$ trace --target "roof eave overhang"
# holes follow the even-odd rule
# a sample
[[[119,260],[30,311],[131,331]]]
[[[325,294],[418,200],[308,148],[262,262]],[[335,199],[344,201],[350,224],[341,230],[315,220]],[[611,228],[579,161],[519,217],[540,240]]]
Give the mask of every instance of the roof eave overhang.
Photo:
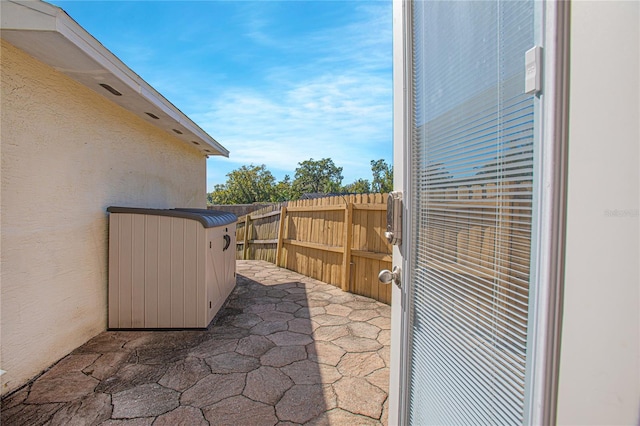
[[[204,156],[217,155],[228,157],[229,151],[209,135],[114,55],[63,11],[62,9],[41,1],[4,1],[0,2],[1,12],[1,38],[102,96],[110,100],[155,126],[199,150]]]

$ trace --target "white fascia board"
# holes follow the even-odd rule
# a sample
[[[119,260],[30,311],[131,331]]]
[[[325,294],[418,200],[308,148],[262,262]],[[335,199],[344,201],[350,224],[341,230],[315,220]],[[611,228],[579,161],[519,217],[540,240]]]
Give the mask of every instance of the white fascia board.
[[[125,98],[105,96],[96,86],[90,86],[76,75],[77,71],[71,69],[63,69],[50,63],[54,67],[82,84],[123,107],[188,144],[192,143],[195,136],[203,155],[220,155],[228,157],[229,151],[209,135],[114,55],[60,8],[38,0],[23,1],[11,0],[2,0],[1,26],[3,34],[9,41],[19,37],[21,32],[53,32],[57,33],[104,69],[105,73],[115,78],[143,99],[165,114],[167,118],[179,126],[175,126],[165,122],[161,123],[147,118],[144,111],[135,110],[128,105]],[[48,58],[35,54],[26,46],[17,46],[48,64]],[[190,133],[179,135],[170,129],[180,127]]]
[[[0,27],[4,30],[28,30],[51,31],[55,30],[55,21],[51,20],[56,17],[57,11],[53,10],[51,5],[40,1],[8,1],[2,0],[0,3],[2,13],[0,15]]]

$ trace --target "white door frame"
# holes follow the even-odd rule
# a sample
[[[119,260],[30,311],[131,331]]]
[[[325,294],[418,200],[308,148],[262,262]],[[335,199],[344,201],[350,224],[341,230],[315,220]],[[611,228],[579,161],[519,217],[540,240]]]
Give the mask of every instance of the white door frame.
[[[539,176],[538,185],[537,227],[533,230],[537,243],[531,252],[536,260],[531,280],[536,283],[529,320],[531,330],[531,344],[528,350],[528,399],[525,403],[525,421],[529,424],[554,424],[556,417],[557,383],[560,341],[564,254],[566,164],[568,96],[569,1],[546,1],[542,7],[543,38],[543,90],[539,100],[545,104],[540,117],[541,123],[540,161],[536,169]],[[407,65],[411,56],[410,48],[411,28],[408,24],[410,4],[407,0],[393,0],[394,177],[394,190],[403,192],[403,243],[393,248],[393,265],[401,268],[401,287],[392,286],[391,348],[390,365],[389,412],[388,425],[407,425],[408,353],[409,334],[407,327],[410,312],[406,308],[410,302],[408,295],[410,263],[409,247],[411,215],[410,182],[405,169],[410,160],[410,110],[407,92],[411,78],[411,69]],[[545,299],[548,303],[534,303]]]
[[[564,283],[564,257],[568,129],[569,51],[569,31],[570,1],[545,1],[543,7],[542,15],[543,77],[543,90],[540,99],[542,105],[540,130],[541,134],[539,162],[534,172],[539,174],[538,187],[534,191],[538,196],[538,205],[534,213],[537,217],[532,237],[537,243],[532,251],[532,264],[537,268],[531,272],[531,279],[536,285],[530,285],[532,302],[529,317],[529,325],[531,337],[527,355],[528,363],[527,375],[530,381],[528,399],[525,403],[525,419],[530,424],[555,424],[556,418],[558,366],[559,366],[562,310],[562,299]]]
[[[410,45],[406,40],[406,9],[409,5],[403,0],[393,0],[393,115],[393,126],[394,190],[403,193],[403,213],[402,233],[404,239],[400,246],[393,246],[393,265],[401,267],[401,287],[392,284],[390,374],[388,422],[389,426],[406,424],[407,403],[406,405],[408,372],[405,367],[408,363],[407,351],[401,349],[407,346],[409,335],[405,326],[408,322],[405,317],[406,313],[405,305],[408,298],[406,291],[410,267],[407,263],[410,257],[406,252],[409,226],[411,222],[410,211],[411,200],[406,195],[410,193],[408,179],[406,179],[405,166],[410,160],[409,149],[410,121],[408,115],[408,97],[406,93],[409,79],[407,63]]]

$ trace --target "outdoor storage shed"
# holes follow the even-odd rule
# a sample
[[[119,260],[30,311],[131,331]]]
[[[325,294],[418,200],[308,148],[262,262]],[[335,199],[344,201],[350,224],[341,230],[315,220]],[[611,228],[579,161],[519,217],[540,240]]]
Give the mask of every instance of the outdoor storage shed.
[[[200,209],[149,209],[118,207],[109,207],[109,243],[108,328],[113,329],[146,328],[206,328],[235,286],[235,230],[237,217],[230,213]]]

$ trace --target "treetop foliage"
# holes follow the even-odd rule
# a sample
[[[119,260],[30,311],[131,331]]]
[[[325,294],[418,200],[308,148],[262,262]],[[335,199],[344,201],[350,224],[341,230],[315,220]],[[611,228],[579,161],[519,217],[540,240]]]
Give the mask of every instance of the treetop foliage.
[[[371,187],[373,193],[384,193],[393,191],[393,166],[389,165],[382,159],[378,160],[370,160],[371,168],[373,176]]]
[[[271,201],[275,194],[276,181],[271,172],[267,170],[265,165],[257,166],[253,165],[243,166],[227,174],[227,180],[225,184],[219,184],[214,187],[214,191],[208,195],[208,201],[213,204],[249,204],[258,202]]]
[[[294,180],[292,185],[294,197],[298,198],[307,193],[331,193],[340,192],[342,180],[342,167],[337,167],[330,158],[325,158],[317,161],[312,158],[297,164],[300,166],[295,170]]]
[[[208,194],[207,200],[209,204],[249,204],[259,202],[278,202],[298,199],[307,193],[355,193],[390,192],[393,188],[393,168],[382,159],[370,161],[373,180],[359,179],[342,187],[342,168],[335,165],[332,159],[328,158],[317,160],[311,159],[298,163],[293,180],[286,174],[282,180],[278,182],[264,164],[257,166],[253,164],[236,169],[227,174],[227,181],[223,184],[215,185],[214,191]]]

